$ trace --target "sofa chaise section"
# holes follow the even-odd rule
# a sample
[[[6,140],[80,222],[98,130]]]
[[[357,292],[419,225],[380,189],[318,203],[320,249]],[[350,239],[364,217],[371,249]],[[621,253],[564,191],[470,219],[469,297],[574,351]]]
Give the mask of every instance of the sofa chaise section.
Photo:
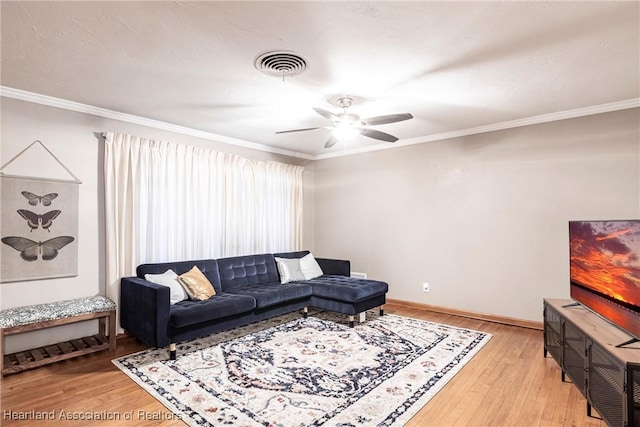
[[[313,288],[310,306],[348,315],[350,326],[354,326],[356,314],[363,313],[372,308],[380,307],[380,316],[384,313],[383,307],[386,302],[386,294],[388,290],[388,283],[369,279],[361,279],[350,277],[350,261],[320,258],[315,258],[324,274],[319,277],[299,282],[291,282],[308,284]],[[308,250],[288,253],[274,254],[275,257],[290,258],[301,258],[309,254]]]

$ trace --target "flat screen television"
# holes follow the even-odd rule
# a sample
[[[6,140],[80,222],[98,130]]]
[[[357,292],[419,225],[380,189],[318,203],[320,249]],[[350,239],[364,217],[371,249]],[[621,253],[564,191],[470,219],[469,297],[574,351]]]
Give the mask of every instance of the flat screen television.
[[[569,221],[570,255],[570,292],[571,298],[630,334],[633,338],[619,345],[624,345],[640,340],[640,220],[614,220],[610,221]]]

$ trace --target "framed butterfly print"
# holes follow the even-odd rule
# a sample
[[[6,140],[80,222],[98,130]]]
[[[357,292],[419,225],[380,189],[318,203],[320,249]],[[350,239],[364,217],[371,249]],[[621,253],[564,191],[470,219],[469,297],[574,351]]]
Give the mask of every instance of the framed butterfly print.
[[[8,282],[77,276],[78,242],[78,200],[79,184],[75,181],[60,180],[2,175],[0,179],[0,195],[2,202],[0,214],[0,255],[2,260],[0,274],[0,282]]]

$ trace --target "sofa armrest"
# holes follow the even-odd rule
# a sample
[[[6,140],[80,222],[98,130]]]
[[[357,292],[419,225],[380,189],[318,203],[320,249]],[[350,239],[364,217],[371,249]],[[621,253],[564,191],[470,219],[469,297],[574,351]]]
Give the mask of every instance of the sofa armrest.
[[[323,271],[323,273],[327,275],[331,275],[350,276],[350,260],[342,260],[322,258],[316,258],[316,260]]]
[[[135,277],[125,277],[121,279],[120,298],[120,305],[119,309],[121,326],[131,335],[149,345],[156,347],[163,347],[170,344],[169,329],[170,307],[170,287],[163,286]]]

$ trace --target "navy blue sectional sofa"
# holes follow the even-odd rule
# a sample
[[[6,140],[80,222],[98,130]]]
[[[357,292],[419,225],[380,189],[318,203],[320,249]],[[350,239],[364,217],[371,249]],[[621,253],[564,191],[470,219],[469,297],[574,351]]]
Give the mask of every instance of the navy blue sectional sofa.
[[[278,254],[264,254],[214,259],[168,263],[144,264],[137,267],[136,277],[125,277],[121,279],[120,316],[121,325],[128,334],[149,345],[156,347],[170,346],[170,355],[173,360],[176,356],[176,343],[255,322],[268,318],[298,310],[302,310],[305,317],[309,306],[349,315],[350,326],[354,326],[354,316],[372,308],[379,307],[382,316],[388,287],[386,282],[350,277],[350,261],[315,258],[324,274],[317,278],[281,284],[275,258],[301,258],[310,252],[301,251]],[[170,305],[170,288],[144,280],[145,274],[161,274],[171,269],[179,275],[190,270],[195,265],[201,270],[214,287],[216,295],[205,301],[186,300]]]

